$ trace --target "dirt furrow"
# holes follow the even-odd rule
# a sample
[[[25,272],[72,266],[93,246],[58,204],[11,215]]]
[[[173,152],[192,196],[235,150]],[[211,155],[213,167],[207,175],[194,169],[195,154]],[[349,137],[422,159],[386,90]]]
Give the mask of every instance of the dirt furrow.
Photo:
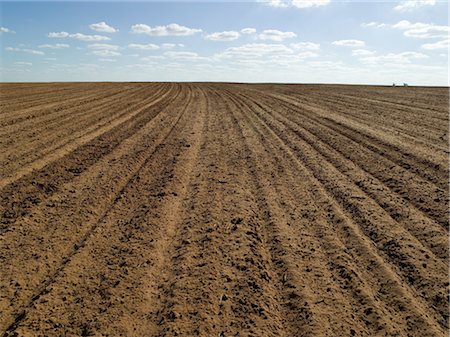
[[[448,280],[448,134],[443,123],[448,120],[448,91],[444,88],[394,88],[371,86],[199,83],[39,83],[31,84],[0,84],[2,131],[10,134],[2,138],[0,194],[0,336],[175,336],[228,337],[373,336],[428,337],[447,336],[449,327]]]
[[[13,228],[2,236],[0,261],[4,261],[0,287],[5,290],[2,300],[2,322],[9,320],[10,314],[20,318],[20,308],[32,304],[33,300],[26,300],[44,291],[49,281],[48,275],[60,273],[59,266],[65,265],[72,255],[78,251],[81,245],[89,236],[93,229],[97,227],[100,220],[120,198],[121,192],[133,177],[148,161],[155,149],[172,131],[181,116],[175,107],[166,107],[165,118],[154,120],[134,130],[135,135],[127,140],[113,152],[71,182],[61,186],[59,191],[45,200],[45,204],[36,207],[30,215],[22,218]],[[185,93],[177,101],[182,103],[188,96],[187,89],[183,89]],[[47,261],[45,265],[40,264],[41,258]],[[25,247],[33,247],[33,249],[22,249]],[[9,285],[14,288],[7,291]]]
[[[184,217],[174,241],[176,243],[170,251],[171,269],[167,280],[163,279],[160,288],[162,307],[158,310],[159,336],[186,335],[192,336],[233,335],[238,332],[248,334],[273,336],[273,331],[280,331],[281,317],[271,281],[271,271],[267,269],[268,254],[261,242],[260,221],[257,211],[253,210],[253,196],[247,185],[241,144],[236,137],[236,130],[221,97],[213,92],[209,92],[211,104],[208,110],[208,118],[205,127],[206,137],[200,149],[198,173],[190,185],[191,201],[185,206]]]
[[[369,198],[356,187],[348,183],[344,175],[338,171],[331,163],[323,159],[309,144],[300,141],[296,138],[281,131],[285,128],[275,120],[268,120],[266,115],[261,115],[263,120],[268,123],[281,139],[289,145],[298,157],[313,174],[316,178],[340,205],[346,214],[358,224],[365,236],[371,239],[382,254],[383,259],[390,261],[391,268],[399,273],[406,283],[415,288],[409,290],[413,293],[409,297],[423,298],[427,300],[429,308],[438,312],[437,319],[443,327],[447,326],[448,317],[445,290],[447,286],[445,265],[431,256],[406,233],[400,228]],[[419,300],[417,306],[422,307]]]
[[[15,125],[11,127],[13,135],[20,135],[20,141],[14,141],[14,137],[7,135],[0,141],[6,145],[11,144],[6,151],[2,151],[0,154],[3,158],[8,159],[10,164],[23,165],[24,160],[28,161],[33,160],[50,151],[61,142],[66,141],[73,133],[78,132],[102,122],[111,120],[119,115],[126,113],[134,102],[143,103],[142,94],[146,91],[144,90],[129,93],[123,92],[103,100],[90,104],[90,108],[86,109],[81,106],[75,107],[67,111],[61,112],[61,116],[56,116],[54,122],[46,121],[40,123],[36,123],[35,127],[28,127],[23,130],[15,129]],[[17,167],[9,165],[4,170],[14,171]]]
[[[321,141],[332,147],[343,156],[349,160],[358,164],[362,169],[381,181],[387,187],[395,193],[400,195],[405,201],[412,204],[432,219],[438,222],[445,228],[448,226],[448,220],[446,216],[445,206],[448,199],[448,186],[441,184],[442,180],[432,180],[441,182],[437,184],[429,181],[424,181],[422,177],[419,178],[416,171],[411,172],[410,168],[415,167],[405,163],[399,165],[398,161],[392,161],[389,155],[385,152],[374,151],[373,146],[366,142],[359,142],[354,139],[349,132],[342,133],[341,130],[337,130],[335,124],[328,121],[322,121],[325,118],[306,116],[303,113],[291,115],[288,117],[293,120],[311,133]],[[285,112],[286,117],[290,112]],[[409,153],[404,155],[409,158]],[[396,174],[392,174],[393,169]]]
[[[96,103],[105,99],[108,101],[116,95],[129,91],[127,88],[108,88],[101,90],[82,92],[83,94],[77,93],[68,95],[64,95],[51,103],[48,103],[48,97],[39,97],[39,101],[33,102],[33,105],[27,109],[22,108],[18,111],[14,110],[4,112],[2,118],[0,131],[0,135],[3,137],[15,129],[22,130],[28,130],[30,126],[34,127],[56,120],[70,112],[74,107],[87,106],[92,103]]]
[[[39,330],[47,331],[47,335],[60,336],[62,331],[77,335],[87,335],[100,331],[104,334],[117,335],[121,334],[130,335],[147,331],[142,323],[148,314],[149,305],[145,303],[148,275],[158,261],[157,240],[166,240],[164,234],[171,231],[160,223],[167,217],[171,218],[171,212],[165,213],[165,208],[181,198],[176,192],[182,192],[184,188],[182,181],[194,164],[196,143],[201,135],[195,123],[201,115],[194,115],[190,96],[185,96],[180,107],[180,112],[168,133],[122,189],[112,205],[77,245],[70,257],[53,277],[52,281],[34,302],[23,318],[8,330],[6,335],[16,332],[24,334]],[[80,315],[74,317],[72,313],[81,307]],[[143,310],[137,311],[139,302],[143,302]],[[67,283],[72,284],[71,291],[67,291]],[[165,265],[159,265],[163,270]]]
[[[0,183],[0,189],[34,170],[39,170],[51,162],[61,158],[82,145],[87,143],[140,114],[147,109],[170,95],[171,91],[167,89],[161,96],[159,90],[149,98],[141,99],[136,98],[136,102],[134,105],[130,100],[124,107],[119,103],[114,105],[114,113],[100,117],[101,119],[95,123],[91,123],[82,128],[78,124],[77,127],[80,131],[77,132],[74,130],[65,137],[58,137],[56,141],[48,140],[49,137],[45,137],[47,143],[52,144],[42,149],[33,149],[33,156],[20,156],[20,160],[13,162],[15,166],[20,168],[15,170],[13,175],[6,173],[12,169],[3,171],[4,177]],[[127,102],[130,98],[129,96],[125,101]],[[50,134],[49,129],[45,133]],[[105,113],[110,110],[104,110]]]
[[[270,141],[270,135],[274,131],[263,121],[256,121],[252,124],[256,127],[260,124],[264,125],[264,129],[260,133],[260,141],[266,140],[266,148],[272,148],[278,141],[281,146],[275,153],[281,153],[288,154],[288,158],[292,161],[294,181],[272,183],[279,186],[275,195],[279,195],[290,191],[291,197],[283,200],[284,215],[290,214],[291,226],[283,229],[281,233],[298,230],[296,235],[288,236],[288,246],[291,247],[296,240],[302,257],[293,259],[298,267],[299,261],[303,261],[303,268],[296,268],[304,271],[300,277],[294,278],[292,282],[300,280],[312,280],[308,284],[312,289],[311,293],[316,297],[309,302],[323,308],[325,302],[340,303],[336,308],[341,312],[332,312],[329,305],[325,310],[319,310],[317,325],[326,331],[327,335],[343,334],[347,331],[346,336],[350,334],[371,336],[375,334],[392,335],[401,333],[410,323],[413,316],[418,326],[423,325],[422,330],[426,331],[434,324],[426,323],[421,319],[421,311],[410,307],[411,312],[405,312],[402,298],[385,298],[386,304],[381,303],[377,290],[385,280],[379,278],[376,284],[364,275],[358,264],[350,262],[355,258],[352,253],[353,247],[348,247],[344,245],[348,240],[348,233],[343,236],[336,238],[336,225],[341,225],[350,220],[337,211],[333,199],[330,200],[320,183],[314,182],[315,178],[298,160],[289,147],[277,136],[273,134],[277,141]],[[289,173],[285,171],[290,166],[285,163],[286,155],[274,160],[279,163],[281,177],[279,180],[283,181]],[[330,317],[341,317],[336,321],[330,320]],[[317,205],[312,204],[312,200],[318,200]],[[314,192],[314,199],[307,195]],[[321,253],[326,254],[326,258],[321,258]],[[326,285],[321,285],[323,280],[327,280]],[[343,317],[344,312],[348,313],[349,317]],[[299,189],[294,188],[301,181]],[[294,204],[290,210],[287,204]],[[248,100],[239,100],[248,104]],[[276,173],[272,173],[272,177],[277,177]],[[267,164],[268,160],[260,161]],[[390,321],[384,318],[390,316]],[[359,325],[356,318],[359,316]],[[310,225],[313,220],[314,226]],[[358,311],[353,310],[357,307]]]
[[[443,182],[448,178],[448,172],[445,165],[446,159],[441,151],[438,156],[426,149],[419,151],[418,148],[398,139],[394,134],[380,134],[376,128],[356,124],[354,125],[344,118],[332,114],[321,108],[303,104],[291,99],[284,97],[279,104],[284,104],[302,112],[307,112],[309,117],[321,122],[331,129],[346,136],[347,138],[363,144],[370,150],[380,155],[402,167],[403,169],[408,170],[421,177],[435,184],[441,189],[445,189],[447,185]]]
[[[38,170],[32,172],[9,184],[2,188],[2,192],[5,197],[0,200],[0,211],[2,215],[0,222],[0,232],[7,230],[10,224],[15,222],[17,218],[29,214],[31,210],[35,205],[39,205],[43,199],[47,198],[57,191],[59,186],[77,177],[103,157],[110,153],[123,141],[134,134],[136,130],[145,125],[158,115],[163,109],[167,109],[167,103],[175,99],[166,96],[161,100],[154,103],[151,102],[130,119],[126,120],[110,129],[101,130],[105,132],[98,135],[93,139],[82,145],[77,147],[68,153],[61,152],[62,158],[55,161],[44,162],[45,166]]]
[[[284,132],[288,130],[307,143],[336,167],[340,172],[348,177],[351,181],[379,204],[391,217],[414,235],[423,244],[447,264],[448,260],[448,232],[437,223],[431,220],[421,211],[409,203],[409,198],[404,198],[405,194],[398,194],[372,175],[374,164],[367,171],[368,163],[374,162],[358,156],[353,155],[359,151],[351,146],[351,142],[339,140],[336,136],[332,137],[327,129],[321,129],[317,130],[317,126],[304,119],[297,119],[291,114],[283,114],[280,108],[276,109],[272,106],[264,109],[271,114],[287,128]],[[441,201],[446,201],[443,196]],[[243,96],[245,100],[250,99]]]

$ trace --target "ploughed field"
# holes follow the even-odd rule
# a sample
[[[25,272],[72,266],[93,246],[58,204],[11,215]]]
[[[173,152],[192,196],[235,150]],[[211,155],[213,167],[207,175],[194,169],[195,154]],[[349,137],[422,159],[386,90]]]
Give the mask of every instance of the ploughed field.
[[[0,333],[4,336],[339,336],[448,336],[448,319],[448,88],[405,88],[323,85],[259,85],[192,83],[65,83],[57,84],[0,84]]]

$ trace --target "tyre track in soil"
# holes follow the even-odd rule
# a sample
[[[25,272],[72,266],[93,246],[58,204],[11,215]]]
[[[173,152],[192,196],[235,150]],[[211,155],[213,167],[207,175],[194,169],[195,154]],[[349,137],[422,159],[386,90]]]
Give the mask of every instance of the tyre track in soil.
[[[351,262],[355,258],[348,255],[355,247],[347,247],[341,243],[348,241],[348,232],[336,241],[336,224],[341,225],[350,220],[337,208],[334,199],[328,199],[327,192],[304,165],[294,154],[289,146],[261,119],[260,123],[265,125],[266,130],[261,132],[261,140],[267,140],[266,149],[279,142],[282,146],[277,153],[287,153],[294,159],[294,163],[297,167],[296,178],[285,187],[281,186],[278,193],[285,193],[298,183],[298,174],[303,170],[301,190],[291,195],[297,203],[294,211],[294,215],[299,207],[304,210],[301,215],[307,218],[307,223],[314,219],[315,225],[311,228],[316,230],[311,234],[311,238],[326,238],[323,246],[329,251],[325,259],[317,259],[318,263],[309,264],[305,268],[308,272],[300,278],[304,280],[311,276],[311,271],[323,268],[324,262],[328,260],[328,268],[333,271],[335,275],[326,278],[344,286],[343,289],[351,290],[349,295],[354,298],[353,305],[359,309],[358,313],[354,310],[346,311],[352,316],[347,318],[350,324],[346,326],[342,321],[342,312],[327,313],[325,317],[339,317],[338,322],[327,322],[323,319],[319,324],[322,328],[328,327],[327,335],[336,335],[346,330],[349,334],[372,336],[373,335],[405,335],[401,333],[410,329],[421,329],[422,336],[439,333],[439,329],[432,328],[436,325],[435,321],[422,319],[423,314],[422,305],[405,312],[405,308],[412,304],[404,293],[399,297],[385,297],[386,305],[380,304],[380,298],[376,291],[384,286],[382,277],[377,284],[373,284],[374,276],[369,274],[367,283],[362,276],[364,270]],[[323,298],[332,299],[336,292],[335,285],[314,288],[321,283],[321,278],[312,282],[304,282],[314,289],[312,293],[319,294],[326,288],[327,292],[319,297],[319,301],[309,301],[309,303],[324,303]],[[309,200],[300,196],[306,191],[315,191],[314,196],[304,206],[298,205],[299,200]],[[307,237],[311,229],[302,230],[300,235],[293,235],[287,239]],[[365,329],[358,329],[355,317],[356,313],[360,316],[360,321],[367,325]],[[345,312],[345,306],[340,298],[338,309]],[[316,221],[320,222],[321,220],[329,223],[317,228]],[[251,100],[249,99],[237,100],[246,106]],[[313,199],[318,200],[317,208],[310,204]],[[283,171],[290,166],[283,163],[280,167]],[[254,111],[259,107],[253,101],[253,107],[249,109]],[[274,134],[275,141],[270,141],[268,135]],[[375,268],[371,259],[368,270]],[[312,187],[307,187],[312,175]],[[292,211],[285,210],[283,214],[292,214]],[[304,255],[294,261],[305,260]],[[388,274],[385,270],[381,270],[385,278]],[[280,233],[286,233],[290,228],[285,229]],[[391,322],[387,321],[385,317],[390,317]],[[357,233],[360,241],[361,233]],[[311,259],[306,259],[307,262],[311,263]],[[397,286],[402,284],[397,280]],[[304,243],[298,247],[305,247]],[[279,163],[283,161],[281,156]],[[315,249],[313,254],[317,256]]]
[[[61,89],[60,84],[58,84],[59,89],[54,88],[43,92],[34,92],[29,85],[20,92],[16,89],[12,89],[15,95],[8,94],[8,86],[0,86],[0,96],[2,100],[0,103],[0,115],[4,116],[13,111],[21,114],[21,110],[27,110],[36,106],[39,102],[44,101],[50,106],[61,101],[61,96],[67,96],[80,99],[80,94],[86,93],[86,87],[82,86],[74,89],[74,83],[70,83],[65,89]],[[49,84],[44,85],[48,88]],[[10,87],[9,91],[11,91]]]
[[[367,336],[384,333],[389,334],[395,332],[394,323],[383,318],[388,311],[374,299],[374,295],[366,284],[361,285],[360,276],[355,272],[356,268],[348,254],[348,249],[336,238],[327,215],[321,211],[325,202],[322,198],[318,203],[312,202],[320,189],[316,184],[309,182],[310,186],[306,182],[311,180],[310,174],[299,164],[297,159],[264,122],[252,116],[254,108],[247,104],[249,102],[236,99],[241,111],[248,111],[243,117],[247,118],[254,134],[248,137],[255,138],[252,149],[259,145],[258,156],[255,162],[260,164],[256,172],[265,172],[266,178],[258,181],[267,180],[265,187],[273,190],[265,193],[271,202],[267,207],[275,220],[271,225],[275,229],[269,241],[275,243],[273,249],[284,263],[284,269],[279,274],[287,288],[303,288],[301,302],[305,304],[311,317],[308,324],[313,327],[306,335],[363,335]],[[339,275],[326,265],[326,261],[341,268]],[[298,317],[291,313],[291,321],[298,321]],[[294,331],[289,336],[296,336],[298,332]],[[303,183],[299,186],[299,174]],[[360,309],[355,313],[355,306]],[[290,293],[289,297],[297,298]],[[310,226],[313,220],[315,226]]]
[[[43,199],[12,221],[0,240],[0,263],[6,267],[5,277],[0,277],[0,313],[4,307],[10,318],[0,318],[5,335],[44,336],[78,335],[173,336],[444,336],[448,330],[447,278],[448,258],[442,251],[445,229],[402,194],[395,184],[389,185],[383,179],[400,173],[416,182],[423,178],[426,184],[442,184],[438,166],[429,167],[425,175],[434,179],[428,181],[411,165],[421,165],[419,156],[396,158],[396,169],[384,172],[366,165],[367,158],[375,158],[388,168],[393,163],[385,160],[397,150],[395,145],[367,134],[342,120],[296,101],[291,96],[280,98],[264,89],[226,84],[179,84],[169,96],[154,108],[135,117],[127,129],[109,133],[109,140],[120,139],[109,151],[95,155],[95,160],[78,174],[57,181],[57,188],[38,195]],[[58,170],[81,164],[74,152],[81,151],[81,147],[53,163],[55,171],[46,178],[49,183]],[[28,185],[24,178],[18,195],[26,198]],[[100,137],[91,141],[97,151]],[[366,156],[356,156],[355,151],[363,151]]]
[[[356,163],[363,169],[379,180],[394,193],[398,194],[406,201],[412,204],[431,219],[441,224],[443,228],[448,228],[448,221],[445,210],[446,200],[448,200],[448,187],[443,183],[442,176],[430,180],[428,174],[421,174],[416,170],[411,170],[415,164],[403,163],[398,163],[398,159],[393,161],[391,157],[395,158],[394,150],[384,150],[390,152],[384,152],[374,151],[374,146],[368,141],[359,141],[353,135],[357,132],[341,131],[347,129],[347,125],[337,123],[340,127],[336,128],[336,124],[328,120],[324,122],[323,117],[319,117],[297,113],[293,118],[302,123],[307,123],[313,126],[309,126],[308,131],[323,142],[324,141],[342,155],[348,159]],[[346,144],[342,145],[337,143],[343,134]],[[342,148],[349,147],[353,145],[354,151],[343,151]],[[410,157],[410,153],[405,153],[404,157]],[[431,171],[430,166],[428,166],[427,171]],[[302,107],[296,107],[302,111]],[[364,158],[372,158],[370,161]],[[392,169],[396,173],[392,175]]]
[[[428,159],[432,154],[428,153],[421,153],[421,157],[414,153],[414,149],[392,138],[390,143],[382,139],[382,136],[374,132],[374,129],[366,125],[353,125],[344,119],[332,114],[330,110],[321,108],[316,105],[309,104],[286,97],[274,96],[280,103],[288,107],[290,106],[303,112],[307,111],[310,117],[322,122],[326,126],[344,135],[350,139],[364,144],[368,149],[385,157],[389,160],[421,177],[435,184],[442,189],[448,188],[445,182],[448,178],[448,171],[446,166]],[[442,154],[439,161],[442,162]]]
[[[350,216],[360,227],[365,236],[374,241],[381,253],[381,257],[389,262],[394,270],[402,278],[403,282],[395,281],[400,285],[404,283],[412,285],[414,289],[410,289],[411,294],[405,298],[426,298],[430,312],[435,311],[439,314],[435,318],[443,327],[447,327],[448,323],[446,296],[446,290],[448,283],[445,276],[448,270],[440,261],[427,254],[419,244],[409,241],[407,236],[399,234],[393,223],[394,230],[387,225],[379,226],[371,219],[377,217],[379,222],[383,216],[367,212],[368,199],[363,197],[364,203],[351,201],[352,197],[359,192],[345,193],[340,192],[338,187],[326,176],[334,170],[325,162],[315,167],[311,160],[315,155],[307,150],[304,146],[300,147],[286,137],[286,128],[278,129],[278,137],[283,139],[304,163],[336,201],[340,203],[344,210],[350,211]],[[346,185],[343,180],[339,185],[340,189]],[[326,175],[324,169],[321,173],[321,167],[328,167]],[[270,126],[272,130],[277,130],[272,122]],[[423,307],[419,299],[418,308]],[[419,295],[415,289],[419,289]],[[338,180],[336,176],[332,179]],[[260,97],[257,104],[259,106]],[[392,274],[392,272],[384,274]]]
[[[150,160],[151,154],[172,130],[182,114],[173,113],[180,107],[168,105],[161,110],[165,113],[159,118],[153,118],[144,125],[136,125],[132,135],[113,151],[73,181],[62,186],[58,193],[47,198],[45,204],[36,207],[31,216],[22,217],[13,229],[2,236],[0,261],[5,261],[1,279],[2,299],[2,325],[7,324],[11,316],[22,319],[23,308],[31,306],[53,280],[47,275],[57,275],[70,260],[71,256],[78,251],[102,218],[120,198],[121,192],[136,173]],[[188,93],[181,95],[174,93],[175,99],[172,104],[185,102]],[[41,259],[45,259],[46,264],[42,265]]]
[[[154,336],[229,336],[242,334],[249,336],[272,336],[284,334],[283,317],[279,302],[280,296],[275,281],[276,277],[264,236],[263,223],[252,185],[253,183],[246,161],[249,151],[239,134],[239,129],[232,115],[231,106],[215,88],[208,88],[211,101],[205,126],[205,139],[201,146],[198,173],[189,186],[191,198],[184,208],[184,218],[169,252],[169,264],[172,268],[158,285],[161,304],[157,310],[158,333]]]
[[[386,131],[391,132],[401,132],[412,140],[423,143],[430,147],[436,146],[433,142],[438,138],[440,129],[442,131],[442,123],[446,123],[445,113],[441,112],[440,116],[429,116],[433,111],[412,106],[408,107],[400,104],[388,104],[382,100],[370,99],[361,96],[357,101],[354,97],[340,94],[329,94],[324,97],[317,95],[311,95],[306,98],[309,102],[320,101],[322,107],[345,106],[345,114],[349,117],[364,122],[370,126],[374,124]],[[290,96],[300,100],[306,99],[304,95],[295,94]],[[386,117],[390,119],[390,125],[383,124]],[[406,112],[410,117],[414,117],[409,120],[405,120],[404,115]],[[416,128],[418,123],[414,123],[414,121],[419,121],[420,129]],[[370,115],[364,114],[367,110],[371,111]],[[438,149],[442,151],[443,147]]]
[[[41,147],[32,149],[27,153],[16,154],[18,158],[13,162],[13,167],[6,168],[2,174],[4,177],[0,182],[0,189],[9,184],[19,179],[34,170],[39,170],[50,163],[64,156],[82,145],[87,143],[117,126],[134,117],[146,109],[156,104],[171,93],[166,87],[166,92],[158,97],[163,91],[163,87],[145,99],[139,99],[136,95],[145,93],[145,89],[124,99],[124,103],[110,103],[108,107],[114,106],[114,110],[118,113],[105,114],[111,110],[105,109],[101,112],[105,115],[98,117],[94,124],[91,119],[87,125],[80,124],[76,124],[76,129],[63,136],[56,137],[48,128],[42,134],[46,135],[45,142]],[[138,104],[129,103],[134,96],[136,96],[135,100]],[[17,149],[17,143],[13,149]],[[9,175],[8,172],[15,172]],[[31,144],[27,144],[28,149]],[[27,138],[22,135],[21,138]],[[51,138],[47,136],[51,134]]]
[[[363,125],[360,123],[352,126],[351,123],[346,116],[347,112],[346,107],[335,101],[333,106],[328,106],[321,103],[328,95],[318,96],[318,100],[313,100],[307,95],[298,96],[298,90],[290,96],[277,94],[268,93],[268,95],[280,100],[280,104],[296,109],[300,107],[300,111],[307,112],[308,114],[318,116],[323,123],[336,124],[334,127],[341,126],[342,132],[347,130],[349,137],[353,135],[356,139],[360,139],[368,145],[373,142],[375,146],[373,150],[377,151],[382,155],[386,154],[391,160],[400,162],[407,169],[414,170],[416,174],[426,174],[423,177],[435,183],[440,183],[444,188],[446,177],[446,156],[440,156],[439,164],[428,158],[433,158],[434,153],[429,153],[429,150],[424,152],[419,152],[421,156],[417,156],[417,150],[416,146],[412,147],[405,139],[399,140],[395,133],[384,135],[390,137],[388,142],[378,133],[369,125]],[[371,105],[369,109],[362,112],[368,114],[374,113],[372,111],[376,106]],[[437,170],[439,168],[441,176],[436,177]],[[392,156],[392,149],[398,155]],[[441,139],[441,143],[445,143],[445,139]],[[398,157],[399,152],[401,155],[401,161]]]
[[[170,100],[170,96],[177,86],[173,84],[170,91],[159,100],[147,102],[135,115],[130,110],[131,118],[125,120],[120,124],[100,130],[99,134],[95,134],[93,139],[86,139],[86,143],[74,148],[68,148],[66,153],[63,148],[56,158],[48,158],[50,162],[44,161],[38,163],[37,167],[30,167],[31,172],[20,172],[23,176],[16,180],[9,183],[0,190],[4,196],[0,201],[0,233],[4,232],[17,218],[29,214],[34,207],[57,191],[59,186],[72,180],[83,173],[87,169],[111,152],[126,139],[132,136],[135,130],[145,125],[158,115],[162,109],[168,110],[165,106]],[[8,180],[1,180],[2,184],[7,184]]]
[[[9,328],[5,334],[6,337],[14,331],[26,335],[38,331],[46,331],[46,334],[58,336],[64,331],[77,335],[89,335],[98,330],[105,334],[120,335],[118,334],[133,335],[139,329],[142,335],[147,330],[142,327],[142,321],[148,311],[136,312],[136,305],[142,293],[141,287],[147,287],[149,268],[155,266],[166,268],[157,261],[158,253],[155,240],[166,240],[164,233],[169,230],[159,221],[170,220],[175,214],[170,212],[174,203],[181,203],[185,180],[195,163],[195,154],[198,149],[202,114],[193,109],[192,100],[199,97],[199,92],[194,92],[178,104],[180,110],[168,133],[122,189],[114,202],[78,244],[76,249],[59,269],[38,298],[34,298],[33,304],[26,316]],[[194,91],[187,85],[183,85],[183,90]],[[72,287],[67,291],[66,283],[71,283]],[[76,318],[71,314],[80,310]],[[135,315],[135,323],[129,320]]]
[[[76,106],[87,105],[90,103],[95,103],[104,99],[111,98],[121,93],[129,91],[127,88],[111,88],[98,89],[91,93],[87,93],[84,91],[68,95],[58,97],[53,103],[47,103],[48,97],[40,97],[30,108],[17,110],[12,109],[4,112],[2,116],[2,120],[0,124],[0,134],[2,137],[7,135],[9,129],[21,127],[23,130],[27,130],[31,126],[35,127],[45,122],[50,122],[65,115],[67,111]]]
[[[272,104],[266,102],[267,106],[264,111],[280,111],[277,119],[299,138],[306,142],[344,174],[357,186],[378,203],[392,218],[410,231],[423,244],[444,262],[448,263],[448,249],[447,230],[431,219],[425,213],[408,202],[408,198],[404,198],[404,194],[398,194],[395,189],[386,185],[372,174],[374,168],[367,170],[367,165],[360,164],[366,162],[374,162],[352,155],[359,151],[347,140],[344,144],[335,137],[330,138],[330,133],[328,129],[319,129],[318,133],[316,124],[310,122],[304,118],[299,118],[295,115],[280,112],[281,108],[276,109]],[[245,95],[242,99],[248,99]]]
[[[26,120],[25,123],[17,123],[4,128],[0,134],[0,142],[6,145],[10,144],[15,146],[6,147],[1,151],[0,155],[11,160],[21,155],[25,156],[30,153],[32,149],[46,146],[60,137],[66,136],[73,130],[80,130],[83,126],[96,123],[95,118],[102,115],[116,103],[125,100],[128,94],[132,97],[133,92],[127,93],[126,89],[119,92],[114,92],[102,97],[95,98],[95,94],[93,94],[91,100],[84,103],[80,102],[76,103],[69,107],[61,107],[53,108],[53,113],[45,115],[42,121],[40,118],[31,118]],[[12,136],[16,136],[21,135],[15,142]],[[48,136],[43,139],[42,135]],[[18,149],[18,153],[14,152]]]
[[[0,158],[4,158],[8,161],[8,165],[2,169],[2,176],[6,176],[7,172],[12,172],[31,161],[35,160],[49,152],[74,138],[79,134],[86,133],[91,129],[98,127],[101,123],[110,121],[118,115],[125,115],[133,103],[142,103],[142,96],[147,89],[144,88],[132,90],[127,94],[125,90],[113,97],[101,99],[97,102],[90,104],[88,110],[82,106],[77,106],[59,113],[61,118],[55,116],[55,122],[50,124],[46,123],[40,123],[35,127],[31,126],[24,130],[13,129],[14,138],[10,135],[6,136],[0,141],[5,144],[5,151],[0,152]]]

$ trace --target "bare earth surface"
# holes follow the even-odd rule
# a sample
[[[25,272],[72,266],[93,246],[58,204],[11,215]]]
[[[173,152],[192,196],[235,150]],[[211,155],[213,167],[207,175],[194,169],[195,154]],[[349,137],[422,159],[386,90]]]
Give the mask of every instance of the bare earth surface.
[[[65,83],[57,84],[0,84],[0,333],[4,336],[271,336],[447,336],[449,324],[448,305],[448,88],[405,88],[316,85],[272,85],[145,83]]]

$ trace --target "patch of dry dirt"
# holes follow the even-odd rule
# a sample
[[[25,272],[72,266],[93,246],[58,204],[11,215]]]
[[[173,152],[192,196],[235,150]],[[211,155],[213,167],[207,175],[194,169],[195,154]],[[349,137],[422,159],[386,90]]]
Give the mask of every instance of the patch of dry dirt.
[[[448,90],[444,88],[406,88],[310,85],[261,85],[193,83],[66,83],[62,84],[0,84],[0,332],[6,336],[311,336],[448,336],[448,320]]]

